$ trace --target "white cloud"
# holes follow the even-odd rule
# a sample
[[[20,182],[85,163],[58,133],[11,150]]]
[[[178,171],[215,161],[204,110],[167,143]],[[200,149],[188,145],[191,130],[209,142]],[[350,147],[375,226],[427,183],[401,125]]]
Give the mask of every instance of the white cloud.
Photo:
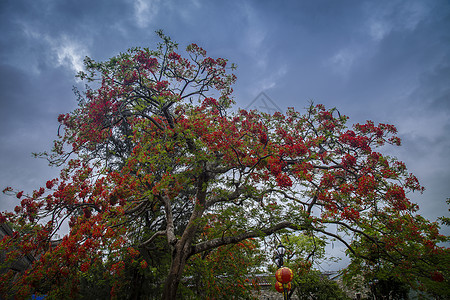
[[[276,46],[268,42],[269,29],[267,24],[261,17],[254,7],[245,2],[241,3],[241,10],[246,21],[245,26],[242,30],[242,40],[241,49],[251,60],[254,65],[254,73],[255,79],[251,85],[250,90],[250,94],[258,94],[262,91],[266,91],[276,87],[278,82],[288,73],[288,66],[283,59],[275,60],[270,58],[271,52]]]
[[[386,5],[382,5],[376,2],[369,2],[365,8],[365,16],[367,20],[359,32],[361,34],[360,39],[352,41],[349,45],[341,48],[334,52],[331,57],[324,61],[324,65],[329,67],[337,74],[345,78],[347,77],[354,67],[358,65],[362,60],[371,56],[374,52],[380,42],[395,31],[413,31],[429,14],[431,9],[421,2],[412,0],[407,2],[399,1],[393,1]]]
[[[57,40],[49,39],[49,43],[52,47],[53,51],[56,53],[58,65],[67,67],[71,69],[76,73],[83,70],[83,62],[84,58],[88,53],[87,49],[80,44],[72,40],[65,36]]]
[[[137,25],[141,28],[145,28],[149,26],[152,20],[156,15],[158,13],[161,0],[135,0],[134,5],[135,14],[136,18]]]
[[[405,5],[401,15],[397,20],[404,29],[409,30],[414,30],[422,20],[426,19],[430,11],[430,7],[426,6],[425,2],[413,1],[409,1],[409,5]]]
[[[449,133],[447,129],[450,123],[450,118],[446,110],[429,112],[425,109],[416,105],[409,108],[411,109],[405,109],[404,113],[400,114],[395,122],[398,129],[398,135],[409,148],[403,147],[397,151],[405,151],[404,156],[410,158],[409,167],[422,178],[427,180],[438,174],[448,174],[448,167],[446,155],[446,151],[443,152],[443,149],[447,149],[450,145],[450,141],[447,137]]]
[[[191,2],[197,9],[202,7],[202,5],[200,1],[201,0],[191,0]]]
[[[377,21],[372,21],[369,25],[369,34],[374,41],[379,41],[383,39],[391,30],[391,26],[392,25],[387,22]]]
[[[266,69],[267,63],[268,49],[264,42],[266,40],[267,32],[264,22],[260,20],[258,15],[253,7],[244,2],[242,5],[242,10],[246,19],[246,28],[242,28],[243,38],[243,48],[246,53],[255,60],[258,67],[262,69]]]
[[[447,111],[433,111],[432,115],[424,113],[420,114],[412,112],[407,116],[403,116],[399,121],[398,130],[403,135],[408,135],[412,139],[416,140],[429,141],[436,141],[442,137],[447,136],[447,132],[446,127],[450,122],[450,118]],[[421,109],[416,106],[415,109]]]
[[[430,9],[422,0],[421,2],[412,0],[405,2],[393,1],[387,5],[378,6],[376,2],[370,4],[366,9],[366,13],[368,16],[366,24],[366,29],[370,37],[376,42],[380,41],[393,31],[411,31],[415,29],[421,21],[427,18],[430,11]]]
[[[62,66],[67,68],[76,73],[83,70],[83,61],[85,56],[88,56],[89,51],[85,45],[66,35],[63,35],[59,37],[53,37],[48,34],[42,33],[31,27],[30,25],[24,23],[21,25],[26,36],[33,39],[44,43],[45,48],[51,49],[46,54],[48,61],[56,67]],[[30,66],[37,73],[39,73],[39,69],[36,62]]]
[[[354,65],[356,60],[360,57],[360,49],[353,47],[347,47],[339,50],[330,58],[326,62],[325,60],[325,65],[330,66],[334,72],[346,78],[349,73]]]
[[[270,76],[268,77],[262,78],[255,87],[253,92],[256,93],[270,89],[275,87],[280,80],[281,79],[287,74],[288,69],[286,65],[282,65],[274,72],[270,72]]]

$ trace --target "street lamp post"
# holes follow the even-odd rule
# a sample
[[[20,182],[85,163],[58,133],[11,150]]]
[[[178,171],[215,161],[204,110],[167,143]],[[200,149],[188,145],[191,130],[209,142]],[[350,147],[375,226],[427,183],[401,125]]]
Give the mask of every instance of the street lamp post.
[[[376,300],[377,298],[377,286],[378,280],[376,277],[374,278],[369,281],[369,285],[371,293],[372,293],[372,297]]]
[[[278,268],[280,268],[282,267],[284,263],[283,258],[286,252],[286,248],[280,243],[277,248],[276,251],[277,255],[275,257],[274,261]]]
[[[278,277],[278,271],[284,271],[280,269],[283,267],[284,261],[284,256],[286,252],[286,248],[280,243],[277,247],[275,256],[274,261],[278,268],[277,275]],[[289,299],[290,279],[288,283],[282,282],[281,284],[283,288],[283,296],[285,300],[289,300]],[[293,274],[291,270],[287,268],[282,268],[284,269],[288,269],[291,274]],[[288,285],[289,283],[289,287],[288,289]],[[276,282],[279,283],[281,282]]]

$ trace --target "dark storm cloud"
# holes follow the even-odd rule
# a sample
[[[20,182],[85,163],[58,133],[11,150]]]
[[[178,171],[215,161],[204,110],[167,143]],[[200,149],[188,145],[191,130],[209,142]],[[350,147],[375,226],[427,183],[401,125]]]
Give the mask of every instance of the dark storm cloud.
[[[73,109],[74,105],[70,82],[65,76],[65,72],[60,69],[45,72],[43,76],[31,75],[21,70],[8,65],[0,65],[0,182],[2,191],[6,186],[13,186],[19,189],[23,189],[29,192],[42,186],[47,178],[52,178],[56,176],[56,170],[49,168],[46,161],[32,158],[32,152],[42,152],[50,149],[52,140],[56,137],[58,125],[56,119],[59,113]],[[11,209],[16,205],[15,198],[0,196],[0,209]]]
[[[30,25],[34,28],[42,31],[55,33],[62,32],[66,34],[88,34],[88,30],[92,33],[113,27],[119,24],[129,22],[133,16],[133,7],[130,2],[101,0],[92,1],[88,0],[79,0],[75,1],[71,0],[66,1],[50,0],[35,0],[31,1],[25,0],[14,0],[8,1],[2,5],[2,10],[7,17],[5,21],[11,26],[18,25],[25,23]]]

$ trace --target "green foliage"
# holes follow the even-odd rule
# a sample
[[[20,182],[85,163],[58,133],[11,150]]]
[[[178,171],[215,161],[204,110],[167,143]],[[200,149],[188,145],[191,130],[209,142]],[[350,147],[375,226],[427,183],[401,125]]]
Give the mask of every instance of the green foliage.
[[[408,285],[393,277],[389,277],[385,279],[380,279],[372,280],[369,285],[370,296],[376,299],[388,299],[405,300],[409,300],[409,294],[410,288]]]
[[[295,293],[300,300],[307,300],[311,299],[318,300],[341,300],[350,299],[339,286],[335,281],[329,279],[318,271],[314,270],[309,270],[304,272],[301,276],[294,276],[295,289]]]
[[[450,295],[449,282],[450,271],[450,249],[434,244],[429,240],[447,241],[448,237],[438,234],[438,226],[436,222],[430,222],[422,217],[406,215],[393,221],[389,221],[388,226],[380,222],[371,230],[391,230],[391,240],[377,245],[373,244],[364,237],[353,241],[351,245],[354,252],[347,251],[352,261],[345,271],[345,280],[349,282],[361,275],[365,278],[366,287],[371,282],[378,281],[383,290],[392,288],[392,293],[401,293],[403,288],[407,285],[416,290],[425,291],[439,299],[447,299]],[[418,233],[420,227],[427,229],[429,235],[423,236]],[[400,226],[393,231],[390,226]],[[376,236],[375,232],[372,236]]]
[[[286,260],[291,264],[297,261],[307,261],[311,262],[311,264],[316,262],[318,263],[325,258],[325,254],[326,239],[318,237],[314,235],[310,232],[305,232],[305,234],[297,234],[299,235],[291,234],[287,234],[283,236],[282,241],[283,245],[288,249],[287,257]]]
[[[450,226],[450,217],[443,217],[445,216],[439,218],[439,219],[443,225]],[[450,198],[447,198],[446,202],[450,207]],[[449,211],[450,213],[450,209],[449,207]]]
[[[197,299],[251,299],[251,291],[258,287],[252,281],[252,274],[258,273],[258,268],[261,264],[263,258],[258,249],[258,244],[256,240],[250,240],[235,244],[223,246],[206,253],[193,256],[189,261],[186,270],[185,280],[183,284],[184,295],[191,295]]]

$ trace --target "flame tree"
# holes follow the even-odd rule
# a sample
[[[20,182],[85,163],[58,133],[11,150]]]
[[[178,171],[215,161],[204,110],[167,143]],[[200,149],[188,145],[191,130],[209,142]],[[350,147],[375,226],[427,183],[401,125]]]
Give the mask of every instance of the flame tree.
[[[1,274],[0,289],[3,294],[24,297],[34,292],[42,292],[55,297],[76,295],[81,275],[106,260],[109,264],[109,275],[119,279],[125,268],[124,257],[139,258],[143,269],[158,247],[166,247],[170,254],[170,265],[161,294],[163,299],[174,299],[189,258],[225,245],[240,243],[249,239],[266,236],[285,229],[332,237],[344,243],[351,254],[366,261],[374,260],[369,250],[374,249],[387,260],[391,261],[393,270],[403,271],[402,260],[440,274],[442,267],[426,260],[416,265],[417,257],[427,252],[416,253],[409,259],[411,253],[402,249],[415,243],[439,253],[445,250],[436,245],[443,237],[437,232],[437,225],[416,218],[417,206],[409,201],[406,192],[423,190],[415,177],[408,173],[404,164],[375,150],[386,144],[400,145],[395,126],[370,122],[346,127],[347,118],[335,109],[327,109],[321,105],[310,105],[303,114],[290,108],[286,114],[276,113],[272,115],[256,111],[232,111],[231,86],[235,80],[226,59],[208,57],[205,50],[194,44],[188,45],[185,52],[178,51],[177,45],[159,31],[162,41],[155,50],[135,48],[101,63],[85,58],[85,71],[78,76],[92,85],[79,94],[79,107],[72,112],[58,116],[61,127],[52,152],[43,154],[51,163],[62,166],[61,175],[30,194],[8,188],[4,192],[15,194],[21,201],[14,211],[1,213],[1,221],[13,224],[15,234],[4,238],[0,245],[5,254],[4,266],[28,254],[37,258],[27,271],[17,274],[10,270]],[[69,231],[56,246],[49,242],[64,222],[68,223]],[[203,234],[206,228],[214,228],[207,235]],[[338,227],[330,231],[330,225]]]

